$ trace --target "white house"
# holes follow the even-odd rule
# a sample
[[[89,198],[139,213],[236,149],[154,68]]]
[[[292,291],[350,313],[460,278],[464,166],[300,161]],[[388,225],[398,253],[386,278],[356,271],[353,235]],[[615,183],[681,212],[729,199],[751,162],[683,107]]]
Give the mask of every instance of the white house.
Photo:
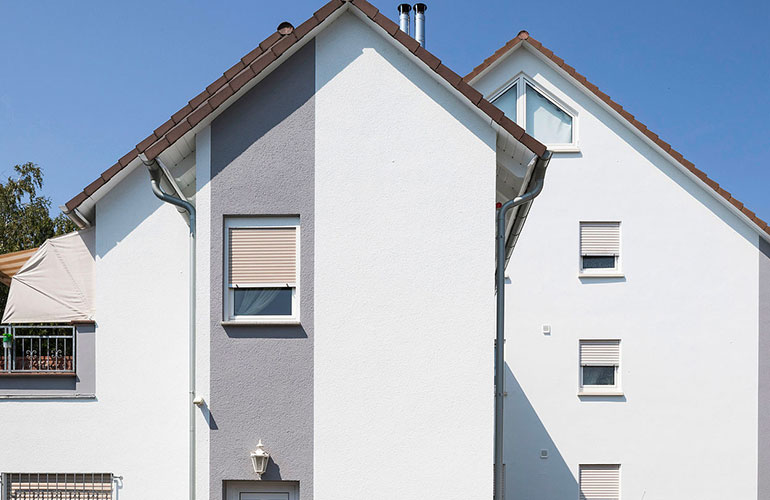
[[[553,152],[545,189],[534,207],[507,269],[511,284],[507,293],[505,450],[507,499],[577,499],[579,484],[584,498],[663,499],[770,498],[770,237],[767,224],[542,44],[523,31],[464,78]]]
[[[770,368],[759,354],[770,355],[770,236],[763,222],[525,31],[463,79],[365,0],[332,0],[298,27],[285,23],[69,202],[64,210],[83,230],[45,243],[17,270],[18,254],[0,262],[0,270],[12,279],[0,372],[0,409],[5,433],[0,452],[3,500],[42,498],[267,500],[492,499],[494,472],[502,473],[505,499],[762,498],[769,496]],[[504,388],[494,385],[495,293],[495,205],[517,199],[528,201],[512,211],[506,226],[506,360]],[[501,466],[495,466],[495,393],[504,400]],[[411,9],[401,5],[403,29]],[[425,5],[417,4],[417,19],[424,19]]]
[[[54,252],[61,241],[49,241],[15,274],[3,323],[11,324],[0,383],[0,394],[5,432],[0,458],[6,498],[54,498],[62,493],[102,498],[321,499],[491,498],[493,467],[495,205],[527,191],[547,164],[547,150],[367,1],[331,1],[296,29],[287,22],[74,198],[64,209],[85,230],[71,237],[81,256],[92,255],[91,283],[61,287],[60,276],[84,273],[57,263],[76,254]],[[20,324],[41,320],[75,322],[39,333]],[[261,465],[260,449],[270,454],[264,472]]]

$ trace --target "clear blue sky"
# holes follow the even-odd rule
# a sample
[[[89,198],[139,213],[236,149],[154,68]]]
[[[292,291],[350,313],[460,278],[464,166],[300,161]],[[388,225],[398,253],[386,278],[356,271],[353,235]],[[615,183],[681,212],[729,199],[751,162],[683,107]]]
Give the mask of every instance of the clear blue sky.
[[[268,35],[283,19],[298,25],[322,5],[322,1],[212,1],[190,0],[109,2],[88,0],[0,1],[0,177],[9,175],[14,164],[32,161],[44,167],[47,193],[56,207],[67,201]],[[467,1],[428,0],[426,34],[428,48],[458,73],[464,74],[524,28],[568,62],[763,218],[770,221],[770,160],[770,31],[770,3],[764,0],[727,2],[652,0],[624,1]],[[375,1],[375,6],[395,20],[398,1]]]

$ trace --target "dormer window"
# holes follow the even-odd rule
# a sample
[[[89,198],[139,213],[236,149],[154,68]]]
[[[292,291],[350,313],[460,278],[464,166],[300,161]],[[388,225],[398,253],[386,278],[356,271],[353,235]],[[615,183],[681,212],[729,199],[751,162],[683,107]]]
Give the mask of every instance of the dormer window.
[[[491,101],[504,112],[507,117],[516,122],[529,134],[545,144],[551,151],[577,151],[577,140],[575,130],[576,113],[550,95],[543,89],[523,75],[516,78],[501,91],[492,97]]]

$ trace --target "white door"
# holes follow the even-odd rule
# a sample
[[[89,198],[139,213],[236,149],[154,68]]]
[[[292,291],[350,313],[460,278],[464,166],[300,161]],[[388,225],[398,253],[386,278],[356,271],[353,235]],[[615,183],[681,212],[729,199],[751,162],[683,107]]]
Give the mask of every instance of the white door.
[[[299,484],[295,482],[229,481],[227,481],[227,489],[226,500],[299,500]]]

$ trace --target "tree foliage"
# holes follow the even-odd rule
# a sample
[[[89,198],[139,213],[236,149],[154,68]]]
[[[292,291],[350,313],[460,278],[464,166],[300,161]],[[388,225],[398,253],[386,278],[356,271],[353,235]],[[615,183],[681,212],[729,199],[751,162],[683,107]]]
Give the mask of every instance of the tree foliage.
[[[18,251],[37,247],[51,237],[68,233],[77,229],[74,223],[61,213],[53,219],[50,215],[51,199],[40,194],[43,184],[43,172],[36,164],[29,162],[24,164],[14,166],[14,175],[7,178],[6,183],[0,183],[0,254]],[[4,310],[8,291],[6,286],[0,285],[0,311]]]

